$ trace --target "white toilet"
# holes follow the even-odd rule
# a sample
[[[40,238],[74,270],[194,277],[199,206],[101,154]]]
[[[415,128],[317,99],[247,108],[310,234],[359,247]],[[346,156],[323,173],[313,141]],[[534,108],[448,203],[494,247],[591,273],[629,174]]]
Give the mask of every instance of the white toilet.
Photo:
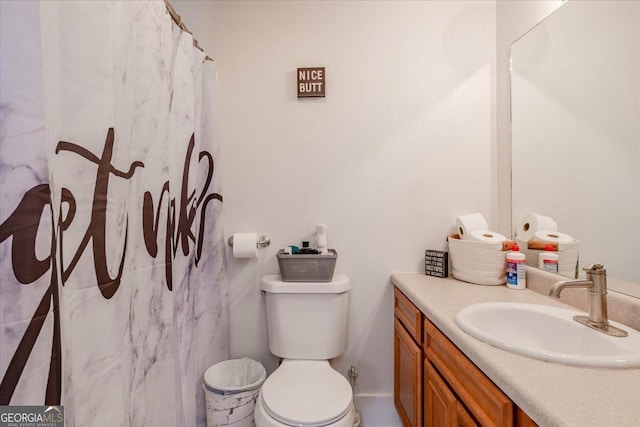
[[[332,282],[303,283],[299,282],[282,282],[280,275],[263,276],[262,287],[266,297],[267,321],[270,352],[283,359],[281,364],[264,382],[256,403],[255,416],[256,427],[353,427],[355,412],[352,400],[352,390],[346,378],[331,367],[328,360],[341,355],[345,347],[347,327],[347,305],[350,286],[349,277],[336,274]]]

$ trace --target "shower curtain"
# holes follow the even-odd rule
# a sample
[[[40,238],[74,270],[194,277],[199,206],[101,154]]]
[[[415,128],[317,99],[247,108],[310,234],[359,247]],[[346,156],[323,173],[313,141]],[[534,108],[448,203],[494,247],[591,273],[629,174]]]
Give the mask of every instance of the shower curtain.
[[[222,205],[218,148],[213,124],[215,63],[193,46],[193,37],[174,25],[163,1],[24,1],[0,3],[1,35],[0,192],[0,405],[64,405],[66,426],[189,426],[206,424],[202,376],[207,367],[228,357],[228,322],[224,248],[220,218]]]

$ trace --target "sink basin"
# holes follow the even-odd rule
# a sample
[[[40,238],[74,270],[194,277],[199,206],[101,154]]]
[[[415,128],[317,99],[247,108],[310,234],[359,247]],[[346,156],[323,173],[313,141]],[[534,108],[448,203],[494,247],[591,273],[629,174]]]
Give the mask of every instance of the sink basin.
[[[629,368],[640,367],[640,332],[615,322],[609,323],[628,332],[628,337],[613,337],[584,326],[573,320],[573,316],[585,314],[579,311],[557,307],[535,304],[494,302],[469,305],[458,312],[454,318],[455,323],[466,333],[480,340],[505,350],[544,361],[570,365],[606,368]]]

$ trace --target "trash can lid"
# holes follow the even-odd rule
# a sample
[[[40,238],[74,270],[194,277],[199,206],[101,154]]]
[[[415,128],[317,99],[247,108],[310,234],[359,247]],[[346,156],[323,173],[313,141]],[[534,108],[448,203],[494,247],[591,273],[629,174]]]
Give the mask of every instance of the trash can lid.
[[[216,363],[207,369],[204,374],[204,384],[206,389],[214,393],[223,395],[234,394],[257,389],[261,386],[266,377],[266,373],[265,369],[261,363],[249,358],[243,358],[241,359],[232,359]]]
[[[271,375],[262,388],[262,401],[267,412],[274,418],[285,424],[292,425],[327,425],[343,417],[350,410],[352,398],[352,390],[346,378],[333,369],[327,361],[291,360],[284,360],[280,367]]]

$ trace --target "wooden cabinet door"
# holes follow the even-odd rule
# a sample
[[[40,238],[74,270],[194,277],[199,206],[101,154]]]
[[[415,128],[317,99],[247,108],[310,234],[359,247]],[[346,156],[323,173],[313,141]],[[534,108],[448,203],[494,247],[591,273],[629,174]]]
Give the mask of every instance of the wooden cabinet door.
[[[394,318],[394,403],[400,417],[405,427],[422,427],[422,355],[420,346],[414,341],[397,318]]]
[[[424,407],[424,413],[425,427],[473,427],[478,426],[455,396],[431,364],[425,358],[424,367],[425,382],[424,391],[425,400]]]
[[[516,426],[519,427],[537,427],[537,425],[521,408],[517,407],[516,410]]]
[[[424,337],[423,344],[426,357],[454,392],[460,401],[478,423],[484,426],[509,427],[514,426],[514,412],[515,407],[512,401],[481,371],[433,324],[425,317],[424,324]]]

